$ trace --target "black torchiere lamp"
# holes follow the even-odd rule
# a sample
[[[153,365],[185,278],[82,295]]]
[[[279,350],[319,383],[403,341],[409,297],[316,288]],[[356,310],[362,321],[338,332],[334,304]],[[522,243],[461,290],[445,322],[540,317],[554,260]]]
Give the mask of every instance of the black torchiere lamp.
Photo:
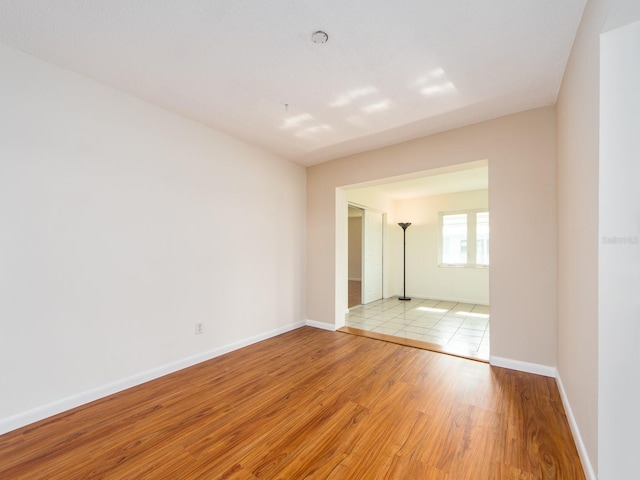
[[[399,297],[399,300],[406,301],[412,300],[406,296],[406,230],[412,223],[397,223],[403,230],[403,296]]]

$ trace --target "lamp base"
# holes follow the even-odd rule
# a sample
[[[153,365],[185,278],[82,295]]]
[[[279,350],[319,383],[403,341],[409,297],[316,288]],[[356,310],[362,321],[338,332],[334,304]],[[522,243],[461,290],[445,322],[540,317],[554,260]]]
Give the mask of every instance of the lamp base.
[[[410,297],[406,297],[402,296],[402,297],[397,298],[402,301],[410,301],[411,299]]]

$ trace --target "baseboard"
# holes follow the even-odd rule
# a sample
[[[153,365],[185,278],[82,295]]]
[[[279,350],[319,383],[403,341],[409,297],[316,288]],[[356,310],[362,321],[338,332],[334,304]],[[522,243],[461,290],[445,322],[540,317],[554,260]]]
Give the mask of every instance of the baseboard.
[[[555,367],[515,360],[501,357],[491,356],[490,359],[490,365],[539,375],[555,378],[556,376],[556,369]]]
[[[478,299],[460,298],[444,298],[434,297],[440,300],[450,302],[462,303],[467,304],[474,304],[487,306],[489,305],[489,301],[479,301]],[[433,297],[426,297],[429,298],[435,298]]]
[[[306,325],[309,326],[325,330],[334,331],[336,330],[335,325],[322,322],[315,321],[307,319],[306,321]]]
[[[491,356],[490,361],[491,365],[555,378],[563,405],[583,468],[587,480],[598,480],[596,476],[574,416],[559,373],[555,367],[537,364],[504,358]]]
[[[419,295],[407,292],[409,297],[413,299],[429,299],[441,301],[459,303],[470,304],[485,305],[489,305],[489,301],[479,301],[476,299],[470,299],[456,298],[436,296],[429,296]],[[400,292],[383,297],[388,298],[399,297],[403,295],[402,290]]]
[[[581,461],[585,475],[588,480],[597,480],[597,477],[593,469],[591,462],[574,416],[559,372],[556,373],[556,382],[561,397],[565,412]]]
[[[304,326],[306,322],[297,322],[232,343],[155,368],[91,390],[74,395],[0,420],[0,434],[6,433],[52,416],[141,384],[233,351]]]

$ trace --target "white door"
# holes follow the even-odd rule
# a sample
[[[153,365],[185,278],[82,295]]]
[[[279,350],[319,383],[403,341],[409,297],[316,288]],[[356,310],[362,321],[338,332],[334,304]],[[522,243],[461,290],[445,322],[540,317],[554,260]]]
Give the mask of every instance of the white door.
[[[363,251],[362,274],[362,304],[366,304],[382,298],[383,294],[383,219],[382,214],[366,210],[365,209],[363,217]]]

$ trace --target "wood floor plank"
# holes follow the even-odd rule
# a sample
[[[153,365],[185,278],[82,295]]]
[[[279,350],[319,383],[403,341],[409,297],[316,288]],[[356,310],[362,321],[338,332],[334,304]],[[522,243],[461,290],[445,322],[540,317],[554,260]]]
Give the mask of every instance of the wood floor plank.
[[[410,456],[400,457],[395,455],[388,470],[386,478],[401,479],[414,479],[437,480],[451,480],[451,478],[445,473],[432,466],[426,465],[414,457]],[[483,477],[475,477],[479,479]]]
[[[582,470],[555,382],[548,378],[492,367],[482,363],[356,336],[304,327],[197,365],[0,436],[0,478],[37,480],[112,479],[340,479],[424,479],[447,480],[520,479],[584,479]]]

